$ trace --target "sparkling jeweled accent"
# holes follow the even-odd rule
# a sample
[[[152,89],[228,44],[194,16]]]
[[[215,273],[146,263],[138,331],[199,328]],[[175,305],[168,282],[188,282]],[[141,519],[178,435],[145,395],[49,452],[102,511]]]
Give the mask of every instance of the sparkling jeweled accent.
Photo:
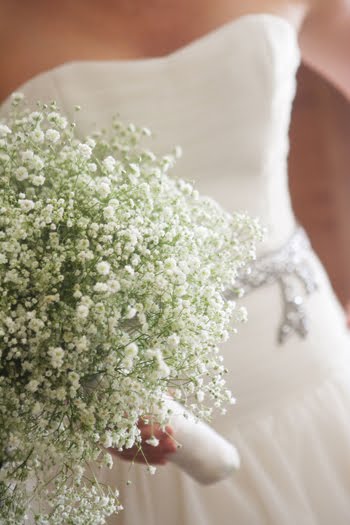
[[[283,318],[279,327],[278,338],[279,344],[283,344],[289,336],[295,333],[302,337],[306,337],[309,330],[308,316],[304,305],[305,299],[300,289],[300,283],[306,295],[313,293],[318,288],[313,269],[309,263],[310,243],[304,230],[300,226],[284,246],[277,250],[263,255],[253,262],[248,271],[239,277],[238,284],[244,291],[245,295],[262,286],[278,283],[280,287],[284,306]]]

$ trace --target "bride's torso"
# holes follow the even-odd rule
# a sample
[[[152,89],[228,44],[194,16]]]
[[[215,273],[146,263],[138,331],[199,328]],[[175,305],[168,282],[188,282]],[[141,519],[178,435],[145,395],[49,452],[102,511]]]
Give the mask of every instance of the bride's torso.
[[[30,101],[55,99],[63,111],[73,117],[73,108],[77,103],[83,107],[77,119],[77,133],[88,133],[95,127],[108,127],[113,114],[119,113],[122,119],[150,127],[156,137],[150,140],[149,146],[159,152],[168,152],[177,144],[181,145],[184,153],[174,170],[175,174],[194,181],[201,192],[210,195],[229,211],[243,210],[260,217],[269,231],[264,249],[274,248],[284,242],[295,228],[295,221],[290,205],[287,176],[288,128],[295,87],[295,74],[300,60],[296,29],[280,16],[260,14],[241,16],[166,56],[134,60],[90,61],[74,61],[58,66],[36,76],[20,87]]]
[[[16,45],[6,42],[11,51],[7,58],[12,67],[5,67],[9,83],[15,88],[23,84],[29,98],[56,99],[64,111],[70,112],[76,103],[84,106],[77,128],[84,134],[94,121],[99,126],[108,126],[111,113],[118,111],[123,119],[146,125],[155,132],[156,138],[150,145],[158,151],[164,151],[180,143],[185,155],[173,172],[196,181],[199,190],[213,196],[228,210],[243,209],[261,217],[270,231],[266,249],[279,244],[294,227],[287,188],[286,160],[288,149],[288,129],[291,106],[295,88],[295,74],[299,61],[297,33],[306,9],[303,2],[282,2],[278,0],[218,1],[213,9],[212,2],[192,0],[183,5],[181,0],[162,4],[147,2],[142,10],[137,1],[127,9],[121,7],[111,12],[112,20],[108,24],[106,15],[111,4],[96,5],[91,2],[80,16],[74,6],[65,3],[55,12],[44,2],[36,11],[24,5],[20,11],[12,10],[12,16],[21,21],[15,35],[20,35]],[[270,15],[253,14],[262,10]]]
[[[132,60],[91,61],[79,60],[66,63],[34,77],[19,88],[33,104],[38,99],[49,101],[55,98],[63,112],[72,117],[75,104],[82,105],[82,111],[75,117],[78,134],[82,135],[109,124],[114,113],[119,113],[122,119],[151,127],[155,134],[149,145],[158,152],[166,152],[178,143],[182,146],[184,153],[174,170],[177,175],[194,180],[202,193],[209,194],[230,211],[245,210],[260,217],[269,230],[260,252],[269,252],[284,244],[295,229],[295,220],[290,204],[287,175],[288,129],[295,88],[295,76],[300,59],[296,28],[283,17],[267,14],[241,16],[176,51],[161,57]],[[316,258],[308,251],[308,265],[321,287],[305,301],[305,310],[310,320],[309,335],[304,339],[294,332],[283,348],[276,344],[279,325],[287,307],[281,297],[280,282],[272,279],[269,285],[260,287],[245,298],[251,320],[224,351],[231,371],[228,382],[241,402],[237,414],[249,414],[286,395],[327,375],[349,346],[343,315],[330,289],[329,284]],[[290,277],[297,279],[295,301],[305,300],[305,291],[293,271]],[[6,112],[6,103],[1,110]]]

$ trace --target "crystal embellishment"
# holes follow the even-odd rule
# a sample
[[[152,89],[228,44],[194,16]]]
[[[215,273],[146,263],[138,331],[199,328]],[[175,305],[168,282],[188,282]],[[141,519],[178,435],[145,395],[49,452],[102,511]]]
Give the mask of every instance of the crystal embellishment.
[[[245,295],[260,287],[277,283],[280,287],[284,308],[283,317],[279,327],[278,338],[279,344],[283,344],[291,335],[295,333],[304,338],[308,335],[309,325],[304,296],[312,293],[318,288],[313,269],[310,264],[308,257],[311,249],[309,240],[304,230],[299,226],[292,236],[284,246],[277,250],[263,255],[253,262],[248,271],[238,277],[237,283],[244,291]]]

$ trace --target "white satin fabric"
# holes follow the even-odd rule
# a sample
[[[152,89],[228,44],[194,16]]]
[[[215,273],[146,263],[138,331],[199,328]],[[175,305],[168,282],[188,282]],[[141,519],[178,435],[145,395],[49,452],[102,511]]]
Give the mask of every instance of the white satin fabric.
[[[120,487],[125,511],[108,521],[112,525],[297,525],[348,525],[350,520],[350,341],[343,314],[317,257],[310,252],[310,262],[317,276],[319,290],[309,297],[305,304],[310,320],[310,332],[305,340],[295,334],[282,346],[277,345],[277,330],[284,310],[278,283],[262,287],[244,298],[250,320],[223,349],[229,372],[228,382],[239,402],[225,417],[215,417],[213,426],[236,445],[241,455],[241,469],[227,480],[210,487],[202,487],[172,465],[159,468],[155,476],[149,476],[144,467],[118,463],[103,478]],[[296,32],[288,22],[276,16],[259,14],[241,17],[166,57],[133,61],[79,62],[68,63],[37,76],[20,88],[30,100],[57,100],[62,110],[72,117],[74,104],[82,105],[82,111],[75,117],[78,133],[88,133],[95,127],[108,126],[112,114],[120,113],[122,119],[151,127],[155,134],[152,146],[156,152],[165,152],[178,143],[183,147],[184,155],[173,172],[195,181],[200,191],[213,197],[229,210],[245,210],[261,219],[268,228],[268,235],[259,252],[267,252],[284,244],[296,227],[290,201],[287,175],[288,129],[295,88],[295,75],[300,59]],[[128,478],[134,482],[128,488],[124,483]]]

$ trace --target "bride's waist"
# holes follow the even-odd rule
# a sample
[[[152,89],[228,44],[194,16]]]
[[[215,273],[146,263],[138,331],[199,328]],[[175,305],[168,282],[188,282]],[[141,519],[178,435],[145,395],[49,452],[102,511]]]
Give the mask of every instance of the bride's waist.
[[[238,334],[233,336],[222,348],[229,373],[227,382],[238,400],[238,412],[259,409],[277,397],[281,397],[301,388],[305,385],[323,379],[350,359],[350,336],[347,329],[343,311],[335,296],[322,266],[310,246],[302,230],[298,230],[280,249],[258,258],[246,280],[242,277],[241,285],[247,290],[242,302],[248,309],[248,322],[238,327]]]

